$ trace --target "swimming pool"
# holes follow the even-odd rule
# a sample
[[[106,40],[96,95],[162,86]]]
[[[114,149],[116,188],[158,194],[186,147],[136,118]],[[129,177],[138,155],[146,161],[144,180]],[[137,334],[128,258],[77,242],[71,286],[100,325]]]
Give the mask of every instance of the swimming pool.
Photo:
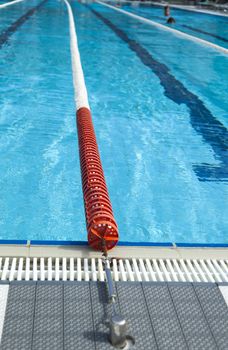
[[[154,242],[228,243],[227,230],[228,213],[226,204],[227,196],[227,88],[226,84],[227,57],[214,49],[189,41],[145,24],[98,4],[80,4],[75,2],[71,4],[75,15],[80,53],[95,127],[102,160],[114,212],[119,228],[121,241]],[[86,235],[75,122],[74,95],[71,68],[67,12],[64,3],[52,0],[42,2],[33,0],[23,2],[0,11],[0,97],[1,110],[0,129],[0,162],[1,166],[0,187],[0,239],[86,240]],[[194,14],[195,21],[200,20],[200,14]],[[214,23],[219,19],[211,16]]]

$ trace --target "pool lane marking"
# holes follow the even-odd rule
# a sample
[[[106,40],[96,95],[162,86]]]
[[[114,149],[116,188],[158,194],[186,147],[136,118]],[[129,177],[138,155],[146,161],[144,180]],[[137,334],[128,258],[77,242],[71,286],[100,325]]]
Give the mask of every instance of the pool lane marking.
[[[73,79],[75,98],[75,102],[77,110],[78,110],[83,107],[90,109],[88,100],[88,96],[84,78],[83,70],[82,68],[79,50],[75,24],[73,15],[71,7],[67,0],[63,0],[65,3],[67,7],[69,19],[70,41],[72,68],[72,70]]]
[[[0,9],[3,8],[13,5],[17,3],[19,3],[23,1],[26,1],[24,0],[17,0],[13,1],[6,3],[0,5]]]
[[[167,31],[176,35],[177,36],[187,39],[192,41],[212,48],[222,53],[227,55],[228,53],[228,49],[225,48],[218,45],[205,40],[194,36],[183,32],[176,29],[171,28],[167,26],[148,19],[146,18],[132,13],[115,7],[98,0],[95,0],[95,2],[121,13],[133,18],[147,24],[158,28],[164,31]]]
[[[23,15],[17,20],[13,23],[5,30],[0,34],[0,50],[4,44],[7,43],[11,35],[13,35],[23,24],[25,22],[37,11],[39,10],[39,8],[48,0],[44,0],[36,6],[32,8]]]
[[[213,115],[206,107],[199,97],[191,92],[178,80],[170,72],[167,66],[153,58],[151,54],[135,40],[129,38],[125,32],[108,19],[92,8],[88,5],[84,5],[112,30],[122,41],[126,42],[131,50],[136,53],[136,54],[143,64],[152,70],[159,79],[161,84],[164,89],[164,95],[179,105],[184,104],[189,108],[190,122],[194,130],[210,145],[214,152],[216,160],[220,161],[220,164],[216,165],[210,164],[199,164],[193,165],[193,168],[200,181],[226,181],[228,174],[228,158],[227,154],[228,146],[228,132],[224,125],[213,116]]]
[[[228,42],[228,39],[224,38],[220,36],[206,31],[196,28],[192,27],[188,25],[181,25],[182,27],[187,28],[193,31],[207,35],[215,38],[225,42]]]

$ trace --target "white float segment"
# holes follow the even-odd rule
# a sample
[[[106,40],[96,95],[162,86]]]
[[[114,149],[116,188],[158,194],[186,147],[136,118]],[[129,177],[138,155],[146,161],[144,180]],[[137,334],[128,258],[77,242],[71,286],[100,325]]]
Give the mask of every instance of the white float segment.
[[[204,14],[208,14],[217,16],[226,17],[228,16],[228,14],[224,13],[219,13],[212,10],[202,9],[195,8],[191,6],[186,7],[188,6],[166,3],[167,4],[161,3],[151,2],[147,2],[149,4],[156,5],[154,6],[161,7],[159,6],[163,7],[168,6],[171,8],[178,9],[186,11],[203,13]],[[142,2],[145,3],[147,3],[146,2]],[[140,1],[139,2],[140,4]]]
[[[95,2],[119,12],[136,19],[140,21],[149,25],[154,26],[164,31],[166,31],[170,32],[179,37],[185,38],[186,39],[212,48],[217,50],[224,54],[228,54],[228,49],[222,47],[200,38],[194,36],[169,27],[143,17],[115,7],[98,0],[95,0]]]
[[[7,7],[11,5],[13,5],[17,3],[19,3],[25,0],[16,0],[11,2],[5,3],[0,5],[0,9]]]
[[[199,9],[192,6],[172,4],[168,3],[161,3],[150,1],[139,1],[141,0],[136,1],[136,0],[132,2],[132,0],[107,0],[107,3],[108,2],[112,2],[116,4],[124,3],[128,3],[129,4],[133,7],[136,7],[141,4],[146,5],[153,5],[157,7],[162,7],[169,6],[170,8],[179,9],[184,11],[197,12],[201,13],[206,14],[224,17],[228,17],[228,14],[224,13],[220,13],[212,10],[203,9]],[[105,3],[106,1],[106,0],[105,1],[103,0]]]
[[[3,328],[5,315],[6,308],[8,295],[9,285],[7,284],[1,284],[0,287],[0,342],[1,344],[1,340]]]
[[[228,286],[219,286],[219,288],[224,298],[227,305],[228,307]]]
[[[67,0],[63,0],[67,6],[69,18],[70,41],[71,52],[72,70],[74,88],[75,96],[76,109],[78,110],[83,107],[90,109],[88,101],[88,96],[83,73],[78,45],[77,37],[74,19],[71,7],[68,2]]]

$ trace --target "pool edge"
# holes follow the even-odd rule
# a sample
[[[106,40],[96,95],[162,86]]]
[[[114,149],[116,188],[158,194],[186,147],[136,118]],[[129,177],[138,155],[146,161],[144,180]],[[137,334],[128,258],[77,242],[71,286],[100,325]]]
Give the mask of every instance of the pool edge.
[[[134,245],[119,245],[108,253],[111,258],[116,258],[120,259],[129,258],[150,258],[173,259],[228,259],[228,246],[208,246],[210,247],[202,246],[181,246],[173,245],[169,246],[153,245],[142,245],[138,246]],[[28,241],[27,244],[16,244],[14,243],[8,244],[0,242],[0,257],[57,257],[61,258],[65,257],[82,258],[101,258],[101,252],[93,250],[85,242],[81,242],[78,244],[59,244],[54,245],[54,241],[52,244],[31,244],[32,242]]]

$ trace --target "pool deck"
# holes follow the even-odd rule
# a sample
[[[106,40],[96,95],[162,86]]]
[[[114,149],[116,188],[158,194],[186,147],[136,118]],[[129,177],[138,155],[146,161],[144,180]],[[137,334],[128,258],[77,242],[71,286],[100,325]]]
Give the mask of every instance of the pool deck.
[[[112,274],[117,298],[117,308],[126,319],[128,326],[128,335],[134,339],[135,345],[129,348],[133,350],[227,350],[228,338],[228,248],[198,248],[131,246],[118,246],[110,252]],[[104,350],[115,349],[109,342],[109,321],[112,309],[108,301],[105,273],[102,264],[101,253],[82,245],[66,246],[0,244],[0,350]]]
[[[112,309],[107,297],[106,284],[101,282],[12,282],[8,284],[0,284],[0,288],[8,289],[8,295],[0,349],[5,350],[88,350],[108,350],[114,349],[109,342],[108,338],[109,332],[108,322]],[[128,334],[134,338],[135,345],[129,349],[141,350],[227,350],[228,338],[228,308],[217,284],[199,283],[164,283],[152,282],[146,283],[117,282],[115,286],[117,297],[117,307],[128,321]]]

